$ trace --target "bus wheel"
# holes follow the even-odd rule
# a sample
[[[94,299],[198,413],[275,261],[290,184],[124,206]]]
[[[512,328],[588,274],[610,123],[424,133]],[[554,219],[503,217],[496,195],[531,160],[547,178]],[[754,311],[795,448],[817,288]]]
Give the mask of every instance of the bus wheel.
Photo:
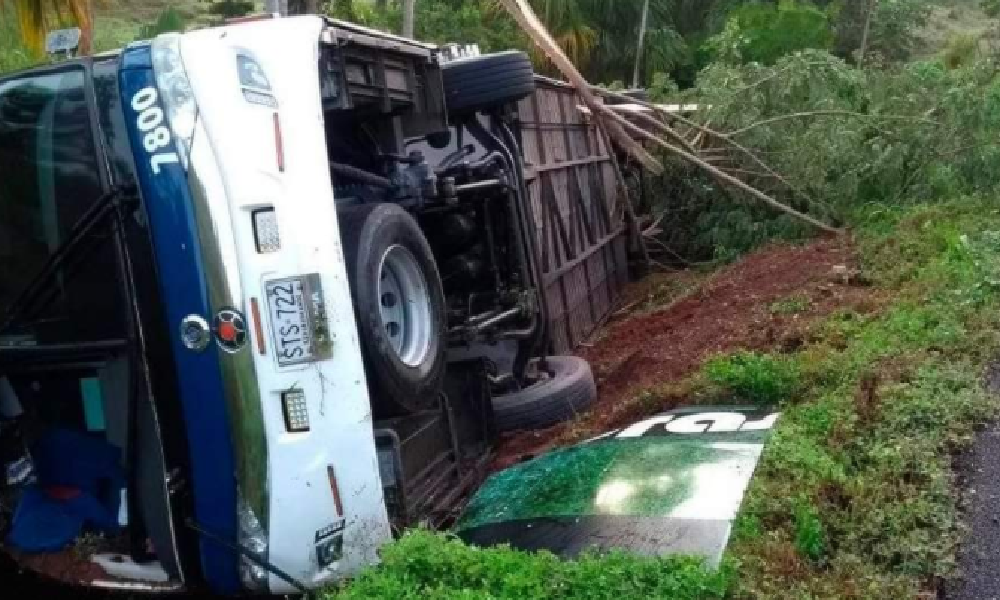
[[[539,429],[550,426],[574,417],[593,403],[597,396],[596,386],[590,366],[584,359],[572,356],[559,356],[546,358],[544,368],[530,385],[518,391],[492,398],[496,425],[502,431]]]
[[[499,53],[460,59],[447,63],[442,67],[446,104],[449,111],[454,114],[489,109],[520,100],[532,94],[535,89],[534,72],[530,57],[524,52],[514,50]]]
[[[340,231],[367,377],[377,419],[430,409],[437,405],[445,369],[446,306],[441,278],[430,247],[414,218],[403,209],[393,204],[371,204],[339,210]]]

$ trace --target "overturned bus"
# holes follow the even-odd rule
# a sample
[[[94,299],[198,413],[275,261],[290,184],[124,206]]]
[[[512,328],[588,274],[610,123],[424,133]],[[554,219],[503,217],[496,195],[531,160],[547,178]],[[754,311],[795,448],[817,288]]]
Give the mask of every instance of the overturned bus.
[[[517,120],[511,105],[532,93],[536,82],[528,56],[516,51],[482,56],[467,48],[445,49],[318,17],[263,20],[155,38],[117,52],[16,73],[0,80],[0,453],[5,470],[0,502],[3,552],[24,568],[41,570],[72,548],[59,575],[72,583],[137,591],[204,589],[219,593],[287,593],[318,587],[369,566],[393,532],[419,522],[446,523],[452,506],[480,480],[498,429],[542,427],[570,416],[595,399],[594,381],[586,362],[574,357],[548,357],[547,309]]]

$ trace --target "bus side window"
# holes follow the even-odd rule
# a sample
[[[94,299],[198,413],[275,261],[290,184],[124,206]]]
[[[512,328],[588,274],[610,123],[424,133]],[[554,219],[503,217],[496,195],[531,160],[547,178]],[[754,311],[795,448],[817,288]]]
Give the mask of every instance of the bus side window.
[[[51,254],[61,244],[76,222],[103,192],[100,176],[100,163],[85,94],[86,73],[81,67],[0,82],[0,216],[0,252],[5,259],[0,262],[0,315],[5,317],[11,303],[36,276]],[[45,325],[27,327],[33,334],[46,329],[45,337],[55,336],[54,341],[71,341],[114,337],[119,331],[109,331],[109,324],[120,322],[116,276],[113,250],[108,232],[100,232],[92,253],[69,271],[56,274],[51,283],[54,298],[34,321]]]

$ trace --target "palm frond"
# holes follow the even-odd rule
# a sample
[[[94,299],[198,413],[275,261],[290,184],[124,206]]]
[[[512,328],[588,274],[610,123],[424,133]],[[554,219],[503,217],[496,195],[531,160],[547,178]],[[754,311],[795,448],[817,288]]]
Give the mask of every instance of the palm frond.
[[[36,53],[41,53],[44,48],[45,37],[50,30],[70,25],[75,25],[85,31],[90,31],[93,27],[91,15],[91,0],[0,0],[0,4],[14,12],[20,35],[26,47]]]

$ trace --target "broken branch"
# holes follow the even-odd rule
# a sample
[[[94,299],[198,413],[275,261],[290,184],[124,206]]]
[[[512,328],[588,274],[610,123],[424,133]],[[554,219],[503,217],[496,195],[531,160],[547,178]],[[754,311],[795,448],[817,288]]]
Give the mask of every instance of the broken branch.
[[[781,121],[818,116],[846,116],[858,118],[865,118],[883,120],[899,120],[925,123],[931,125],[940,125],[939,122],[927,118],[890,115],[874,115],[842,110],[816,110],[782,115],[762,120],[737,130],[724,134],[728,138],[737,136],[759,127],[773,124]]]

